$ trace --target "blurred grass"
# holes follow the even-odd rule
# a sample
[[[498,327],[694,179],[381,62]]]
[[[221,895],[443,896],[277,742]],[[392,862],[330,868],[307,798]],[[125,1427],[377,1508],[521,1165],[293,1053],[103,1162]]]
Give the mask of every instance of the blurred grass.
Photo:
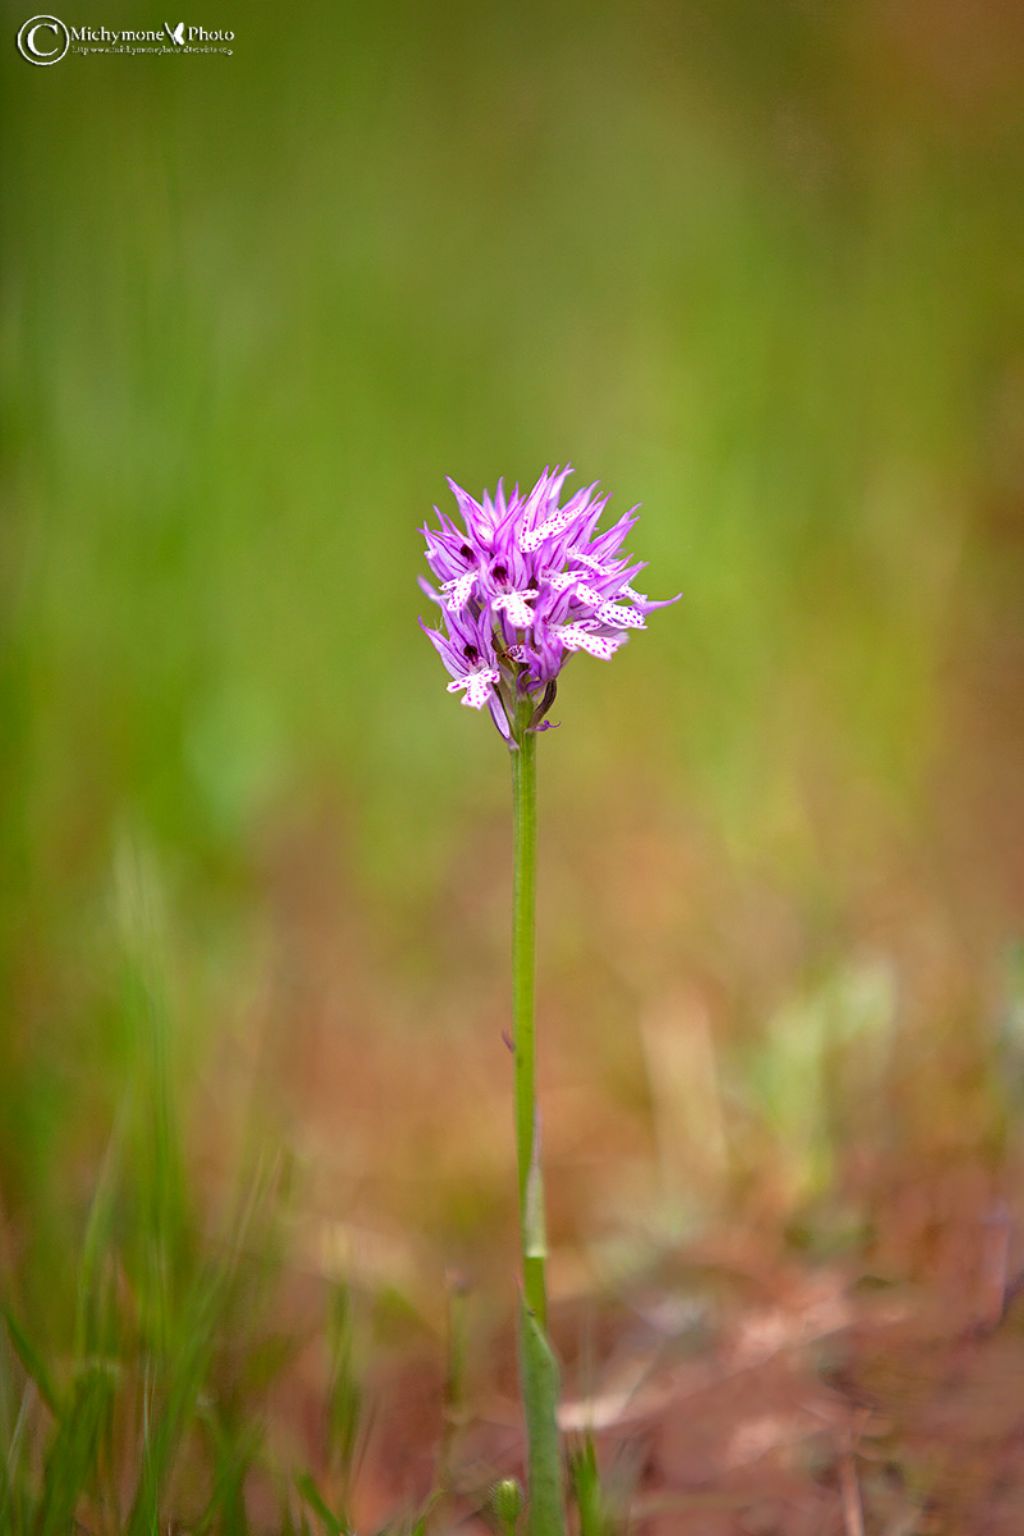
[[[542,765],[551,890],[590,868],[589,902],[551,900],[546,937],[554,1012],[588,1016],[600,1093],[647,1113],[634,1022],[681,967],[697,971],[738,1027],[765,1031],[741,1085],[790,1150],[780,1160],[788,1188],[829,1184],[846,1134],[841,1105],[806,1123],[793,1082],[822,1081],[865,947],[900,950],[947,904],[970,976],[929,1018],[940,1048],[992,999],[994,959],[1018,918],[1021,742],[1011,727],[1022,571],[1024,341],[1019,20],[992,7],[965,21],[953,7],[761,4],[490,10],[459,3],[438,14],[400,1],[383,12],[313,5],[294,15],[239,9],[234,59],[76,59],[32,71],[8,48],[3,65],[4,188],[2,629],[0,1170],[14,1347],[40,1395],[64,1405],[51,1448],[70,1498],[111,1428],[111,1357],[178,1358],[180,1369],[148,1434],[134,1517],[144,1529],[202,1388],[233,1280],[204,1267],[197,1212],[224,1174],[196,1171],[187,1140],[209,1111],[202,1071],[241,1061],[224,1090],[230,1167],[247,1113],[303,1116],[278,1102],[272,1065],[244,1045],[274,968],[276,929],[339,922],[339,986],[353,992],[347,1050],[434,1009],[464,1017],[475,977],[500,985],[506,767],[492,737],[450,701],[417,626],[418,527],[450,472],[472,488],[567,458],[644,512],[636,540],[654,592],[686,596],[610,668],[571,669]],[[114,887],[125,847],[147,849],[165,902],[167,1009],[122,959]],[[117,1210],[138,1315],[126,1345],[105,1266]],[[453,1229],[480,1233],[492,1218],[465,1149],[465,1196],[449,1193]],[[249,1456],[244,1427],[217,1422],[228,1490]],[[316,848],[335,836],[342,875],[319,908]],[[982,1142],[1000,1116],[984,1086],[966,1117]],[[18,1444],[19,1391],[8,1382],[4,1427]],[[301,873],[273,891],[290,838]],[[727,971],[748,949],[747,993]],[[413,1031],[399,1059],[432,1047]]]

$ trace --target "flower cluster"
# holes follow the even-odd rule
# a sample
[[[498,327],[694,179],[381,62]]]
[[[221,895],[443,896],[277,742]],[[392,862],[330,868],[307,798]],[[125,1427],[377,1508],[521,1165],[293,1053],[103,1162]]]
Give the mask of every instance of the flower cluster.
[[[449,479],[464,526],[435,507],[440,527],[423,527],[427,560],[440,590],[421,579],[424,592],[441,607],[444,628],[423,627],[451,676],[448,692],[463,691],[462,703],[477,710],[487,706],[501,734],[511,743],[521,729],[546,729],[544,718],[554,701],[558,675],[569,657],[578,651],[608,661],[633,630],[644,629],[648,612],[678,600],[652,601],[632,585],[644,566],[619,553],[636,520],[636,508],[603,533],[597,528],[607,500],[593,484],[558,504],[571,467],[544,472],[529,494],[505,493],[502,484],[478,501]]]

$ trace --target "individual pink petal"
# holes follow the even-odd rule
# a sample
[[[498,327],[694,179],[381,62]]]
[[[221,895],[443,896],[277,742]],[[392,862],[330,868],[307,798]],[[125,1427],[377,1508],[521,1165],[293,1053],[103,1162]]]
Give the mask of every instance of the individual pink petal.
[[[617,650],[624,642],[625,637],[620,635],[612,636],[597,634],[579,625],[557,626],[555,632],[565,647],[571,651],[582,650],[598,659],[610,660]]]
[[[601,624],[619,628],[645,629],[646,625],[644,615],[636,609],[608,601],[601,603],[596,612],[595,616]]]
[[[491,696],[493,684],[498,683],[500,675],[497,670],[483,669],[469,674],[465,680],[466,692],[462,702],[466,706],[479,710],[487,704]]]
[[[512,626],[517,629],[527,628],[531,626],[535,615],[528,599],[537,597],[537,589],[530,588],[522,591],[515,591],[501,594],[492,604],[495,611],[504,612]]]
[[[445,605],[450,611],[458,612],[466,605],[478,579],[478,571],[472,570],[449,582],[444,584],[445,598]]]

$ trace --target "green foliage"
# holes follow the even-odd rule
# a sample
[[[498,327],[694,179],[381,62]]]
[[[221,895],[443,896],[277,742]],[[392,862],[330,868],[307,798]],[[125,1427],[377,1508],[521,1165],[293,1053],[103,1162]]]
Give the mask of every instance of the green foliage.
[[[336,1475],[345,1499],[350,1491],[356,1463],[363,1399],[362,1389],[357,1373],[352,1294],[346,1286],[338,1285],[333,1291],[328,1328],[328,1346],[331,1365],[331,1377],[327,1407],[329,1446],[329,1462]]]
[[[797,1205],[820,1194],[830,1186],[836,1149],[843,1144],[841,1117],[851,1103],[862,1117],[876,1101],[891,1050],[896,1016],[893,980],[888,967],[879,961],[840,968],[803,997],[790,1002],[768,1020],[743,1071],[746,1092],[770,1129],[792,1201]]]
[[[614,1536],[614,1525],[606,1509],[598,1468],[596,1448],[591,1437],[587,1436],[582,1443],[570,1453],[569,1462],[570,1481],[579,1519],[579,1536]]]
[[[708,815],[743,849],[769,836],[806,872],[815,850],[792,805],[793,776],[811,753],[908,811],[928,744],[952,582],[986,582],[986,546],[969,521],[978,480],[1004,474],[1005,451],[978,465],[978,425],[996,433],[1018,289],[997,237],[1016,190],[1016,165],[995,131],[975,137],[969,157],[938,152],[939,126],[894,112],[898,171],[854,71],[793,72],[787,104],[767,72],[785,25],[733,6],[678,48],[616,11],[586,18],[585,69],[572,15],[508,27],[460,10],[443,40],[416,7],[354,28],[341,10],[312,5],[290,20],[287,49],[270,17],[248,16],[236,55],[222,67],[119,75],[66,61],[59,94],[41,90],[43,71],[10,71],[6,224],[19,232],[8,257],[3,358],[17,450],[8,545],[13,572],[5,682],[23,826],[51,852],[88,807],[81,880],[95,879],[107,832],[127,803],[180,862],[193,899],[205,903],[270,803],[319,771],[342,779],[364,811],[358,852],[365,876],[406,898],[425,893],[493,743],[438,698],[443,681],[416,628],[414,525],[452,470],[473,486],[502,471],[524,479],[567,452],[625,501],[642,499],[652,583],[687,594],[683,608],[611,669],[577,667],[559,703],[599,777],[606,720],[629,717],[667,775],[691,778]],[[530,103],[516,120],[489,110],[498,60],[507,100]],[[836,44],[849,20],[840,5],[820,25]],[[683,23],[665,6],[669,38]]]
[[[9,1308],[4,1307],[4,1315],[12,1345],[26,1373],[33,1381],[44,1403],[55,1417],[60,1416],[57,1394],[44,1361]]]
[[[334,1512],[318,1488],[312,1476],[305,1472],[296,1479],[296,1485],[303,1500],[315,1515],[326,1536],[345,1536],[345,1527],[343,1518]]]
[[[152,875],[135,859],[122,882],[119,1006],[133,1055],[113,1134],[99,1167],[72,1268],[76,1278],[68,1310],[44,1345],[32,1328],[46,1329],[52,1295],[34,1289],[15,1301],[16,1288],[30,1273],[8,1275],[4,1316],[15,1369],[2,1373],[0,1395],[8,1446],[2,1491],[4,1528],[20,1536],[64,1536],[85,1510],[100,1530],[146,1536],[164,1523],[169,1490],[186,1440],[205,1441],[210,1472],[204,1503],[190,1523],[194,1532],[248,1532],[243,1486],[261,1439],[255,1418],[238,1422],[220,1375],[218,1354],[227,1335],[256,1351],[260,1293],[272,1282],[274,1186],[269,1170],[257,1170],[236,1213],[228,1217],[212,1243],[201,1238],[186,1185],[170,1016],[160,971]]]

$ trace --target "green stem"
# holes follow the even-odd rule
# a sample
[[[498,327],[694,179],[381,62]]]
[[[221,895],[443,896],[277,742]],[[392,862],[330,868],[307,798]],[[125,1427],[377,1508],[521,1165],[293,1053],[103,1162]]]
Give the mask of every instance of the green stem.
[[[513,1006],[515,1078],[515,1114],[523,1288],[520,1347],[520,1361],[527,1432],[529,1507],[528,1536],[563,1536],[565,1525],[560,1450],[557,1423],[558,1367],[547,1340],[546,1243],[540,1140],[540,1120],[536,1101],[535,968],[537,810],[536,806],[536,735],[527,730],[534,705],[528,699],[520,702],[513,729],[518,749],[512,752],[514,821]]]
[[[512,754],[514,813],[513,1019],[515,1071],[515,1118],[524,1299],[543,1330],[547,1325],[547,1309],[545,1270],[546,1249],[540,1145],[540,1126],[536,1100],[535,997],[536,799],[536,735],[525,730],[525,721],[517,720],[519,749]]]

